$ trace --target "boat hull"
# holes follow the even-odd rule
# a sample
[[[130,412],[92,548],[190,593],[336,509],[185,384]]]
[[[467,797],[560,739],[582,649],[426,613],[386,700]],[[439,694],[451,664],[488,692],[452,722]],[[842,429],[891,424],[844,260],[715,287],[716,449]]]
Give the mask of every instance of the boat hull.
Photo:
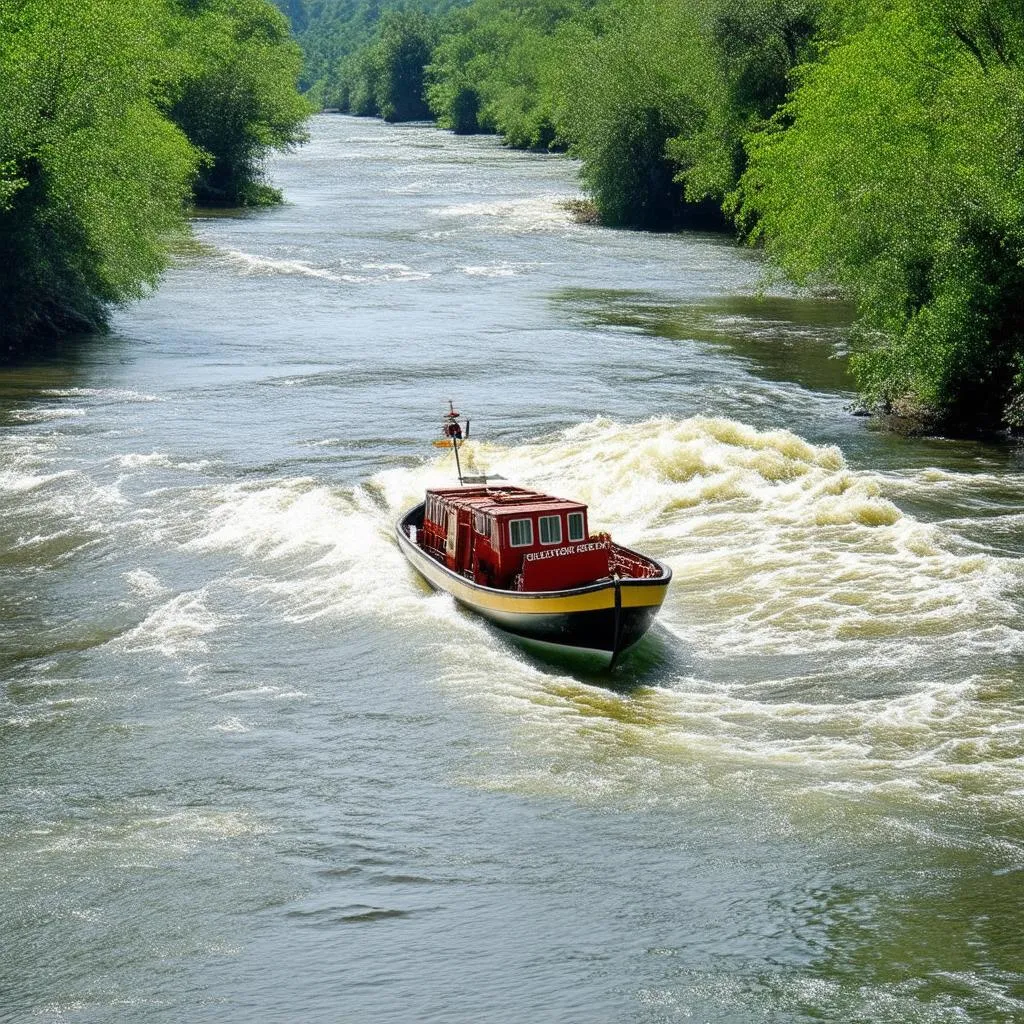
[[[424,507],[421,503],[403,516],[396,528],[397,540],[404,555],[431,587],[451,594],[454,599],[508,633],[543,644],[597,654],[612,663],[647,632],[663,602],[671,577],[671,570],[657,562],[662,573],[656,578],[609,580],[567,590],[544,592],[517,592],[482,586],[448,569],[409,538],[409,527],[421,527]]]

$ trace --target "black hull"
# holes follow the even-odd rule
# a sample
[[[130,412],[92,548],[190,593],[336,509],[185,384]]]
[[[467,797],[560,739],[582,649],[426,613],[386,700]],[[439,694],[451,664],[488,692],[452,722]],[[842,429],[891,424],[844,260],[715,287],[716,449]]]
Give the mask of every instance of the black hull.
[[[448,569],[410,539],[409,528],[422,526],[423,504],[408,512],[397,524],[396,535],[403,553],[431,587],[451,594],[455,600],[506,632],[529,641],[597,655],[612,665],[620,654],[638,641],[649,629],[663,601],[672,571],[661,565],[661,575],[656,578],[607,580],[566,591],[522,593],[485,587],[472,582]]]
[[[466,602],[459,603],[471,608],[505,631],[528,640],[600,653],[612,657],[622,653],[642,638],[653,622],[659,608],[623,608],[619,613],[618,638],[616,643],[616,612],[614,608],[591,611],[525,615],[489,613]]]

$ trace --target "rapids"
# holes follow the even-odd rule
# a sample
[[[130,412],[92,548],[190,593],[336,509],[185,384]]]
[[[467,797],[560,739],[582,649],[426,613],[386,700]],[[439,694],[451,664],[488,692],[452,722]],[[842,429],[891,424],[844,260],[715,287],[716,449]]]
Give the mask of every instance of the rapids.
[[[118,314],[115,333],[34,365],[0,370],[0,878],[0,1019],[50,1021],[1014,1021],[1024,1016],[1024,458],[1010,446],[890,437],[851,415],[844,365],[849,310],[761,284],[758,257],[714,236],[647,236],[575,224],[561,203],[579,194],[572,163],[415,127],[319,116],[311,144],[272,166],[289,203],[274,210],[200,218],[159,293]],[[394,519],[453,468],[428,445],[449,396],[472,418],[469,464],[591,505],[591,524],[671,565],[675,580],[655,627],[609,678],[535,656],[424,587],[391,539]]]

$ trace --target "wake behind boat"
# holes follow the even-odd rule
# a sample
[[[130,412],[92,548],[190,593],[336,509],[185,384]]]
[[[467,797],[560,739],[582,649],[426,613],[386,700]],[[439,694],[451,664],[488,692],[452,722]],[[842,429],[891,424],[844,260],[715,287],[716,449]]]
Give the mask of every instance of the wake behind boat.
[[[664,600],[672,571],[660,562],[614,543],[607,533],[590,533],[587,505],[524,488],[490,483],[486,477],[465,477],[457,458],[463,434],[453,409],[445,418],[444,439],[451,441],[459,468],[460,487],[427,489],[425,500],[404,514],[395,528],[402,553],[432,587],[448,592],[459,602],[508,632],[535,642],[599,654],[610,666],[648,630]]]

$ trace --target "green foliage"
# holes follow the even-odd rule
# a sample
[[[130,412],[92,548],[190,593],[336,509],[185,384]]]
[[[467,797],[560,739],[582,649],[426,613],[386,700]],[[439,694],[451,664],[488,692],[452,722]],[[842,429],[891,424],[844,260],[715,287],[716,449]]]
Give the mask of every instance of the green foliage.
[[[361,113],[375,113],[375,71],[365,63],[366,52],[376,42],[379,20],[386,10],[403,9],[403,3],[378,0],[274,0],[289,17],[304,54],[304,67],[300,85],[327,107],[357,112],[351,97],[355,96]],[[413,9],[434,17],[466,0],[421,0]]]
[[[294,33],[299,34],[305,30],[309,21],[309,12],[306,0],[274,0],[275,4],[288,19]]]
[[[425,68],[429,62],[436,36],[436,24],[421,11],[413,9],[399,9],[386,12],[381,18],[372,57],[377,69],[374,92],[377,109],[386,121],[394,122],[426,119],[430,114],[425,97]]]
[[[169,69],[161,38],[168,28],[167,11],[158,0],[127,5],[115,0],[84,0],[73,7],[44,0],[0,0],[0,351],[15,352],[36,338],[103,325],[106,304],[133,299],[156,280],[165,263],[165,234],[179,226],[197,156],[180,131],[160,116],[152,101],[153,81]]]
[[[0,0],[0,353],[18,352],[38,340],[104,326],[108,306],[138,297],[155,284],[166,263],[168,240],[185,228],[184,211],[197,179],[202,193],[236,201],[260,199],[259,159],[267,149],[297,142],[307,107],[293,89],[298,57],[281,14],[262,0],[81,0],[73,4],[51,0]]]
[[[1019,314],[1024,293],[1024,104],[1024,15],[1016,4],[975,0],[901,0],[877,11],[818,64],[802,70],[795,95],[771,128],[752,143],[752,165],[743,180],[741,212],[756,224],[754,234],[797,282],[837,284],[856,299],[861,314],[855,372],[868,398],[884,408],[913,411],[930,422],[949,427],[1018,425],[1024,388],[1024,321]]]
[[[363,116],[380,116],[390,122],[421,120],[431,117],[426,96],[426,72],[438,35],[438,21],[422,9],[412,7],[387,9],[380,17],[372,41],[347,56],[339,65],[337,80],[330,92],[339,109]]]
[[[377,100],[380,75],[380,68],[375,49],[365,48],[347,57],[339,67],[339,79],[334,92],[335,102],[339,109],[347,111],[359,116],[381,116]]]
[[[1024,425],[1024,168],[1024,11],[1017,0],[669,0],[435,0],[425,8],[381,7],[379,0],[278,0],[306,44],[306,78],[323,98],[355,112],[402,120],[433,114],[454,131],[495,131],[515,147],[572,149],[604,223],[653,228],[720,225],[721,205],[800,284],[840,289],[855,299],[860,312],[854,370],[870,401],[948,427]],[[0,314],[6,339],[102,322],[106,305],[137,295],[157,278],[198,154],[199,194],[207,200],[254,202],[268,197],[258,177],[264,152],[298,142],[307,105],[294,94],[300,61],[283,19],[262,0],[85,0],[72,18],[64,5],[40,0],[0,0],[0,258],[3,262]],[[158,113],[167,110],[196,148]]]
[[[278,194],[261,183],[261,161],[268,150],[286,148],[304,140],[303,123],[311,108],[296,90],[302,59],[300,49],[291,39],[286,19],[265,0],[178,0],[184,16],[175,21],[172,44],[183,59],[169,105],[168,114],[205,156],[196,184],[196,198],[201,202],[244,206],[279,200]]]
[[[808,52],[808,44],[817,29],[821,16],[818,5],[808,0],[721,0],[713,7],[711,19],[712,51],[718,58],[728,93],[728,106],[741,118],[768,119],[785,99],[789,88],[788,73]]]
[[[480,80],[485,76],[485,68],[480,66],[483,62],[478,59],[478,46],[473,34],[468,12],[460,17],[462,31],[451,31],[443,36],[433,55],[432,63],[427,69],[426,93],[429,107],[440,127],[450,129],[459,134],[471,134],[487,130],[481,115],[481,93]]]
[[[569,148],[584,161],[583,173],[605,223],[655,229],[689,226],[720,227],[724,221],[719,206],[745,168],[744,140],[785,96],[788,71],[807,46],[817,20],[816,0],[701,0],[683,5],[670,0],[602,0],[596,4],[565,0],[478,0],[448,19],[428,73],[428,99],[440,125],[459,131],[497,131],[509,145],[534,148]]]
[[[483,131],[501,133],[507,144],[521,148],[545,149],[565,147],[556,134],[555,119],[560,97],[557,85],[560,75],[559,64],[576,29],[575,21],[586,7],[570,0],[521,0],[513,5],[494,0],[478,0],[469,7],[450,17],[428,72],[428,100],[439,124],[459,132]]]
[[[566,98],[558,129],[583,162],[582,176],[592,191],[602,219],[607,224],[657,229],[689,225],[702,226],[715,216],[715,208],[688,205],[682,180],[678,180],[679,166],[668,151],[669,140],[693,138],[707,123],[719,84],[704,51],[704,12],[699,4],[678,5],[670,0],[644,0],[613,11],[601,31],[567,57],[563,82]]]
[[[786,97],[791,69],[809,54],[821,13],[815,0],[718,0],[706,8],[699,58],[706,64],[700,94],[704,116],[699,123],[669,141],[666,151],[678,166],[677,179],[685,185],[686,198],[691,204],[709,199],[720,205],[735,187],[746,166],[746,140],[763,126]]]

